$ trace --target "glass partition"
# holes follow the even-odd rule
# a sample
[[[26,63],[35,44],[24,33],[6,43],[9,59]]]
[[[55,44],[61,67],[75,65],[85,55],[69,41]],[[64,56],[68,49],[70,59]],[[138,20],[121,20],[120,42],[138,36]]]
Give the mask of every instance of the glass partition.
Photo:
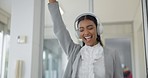
[[[9,46],[10,42],[9,44],[10,38],[10,36],[7,30],[6,25],[0,23],[0,29],[1,27],[0,32],[0,78],[7,78],[8,66],[8,60],[9,50]]]
[[[3,31],[0,31],[0,74],[2,71],[1,72],[2,68],[2,50],[3,46],[2,48],[3,44],[2,46],[3,42]]]
[[[66,61],[61,57],[64,57],[63,52],[60,46],[59,45],[58,41],[56,40],[58,39],[44,39],[44,44],[43,59],[43,78],[61,78],[62,75],[64,71],[64,68],[63,63]]]

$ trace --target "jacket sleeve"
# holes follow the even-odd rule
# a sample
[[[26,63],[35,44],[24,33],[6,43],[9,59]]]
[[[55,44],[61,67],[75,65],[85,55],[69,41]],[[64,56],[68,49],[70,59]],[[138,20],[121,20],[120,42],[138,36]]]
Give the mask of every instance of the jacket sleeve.
[[[48,6],[51,16],[54,26],[53,27],[54,32],[61,46],[65,52],[68,56],[69,57],[74,54],[71,52],[79,52],[77,51],[72,51],[78,48],[80,48],[80,45],[76,44],[73,43],[75,42],[73,42],[67,29],[66,28],[66,27],[62,19],[62,17],[60,13],[59,6],[58,2],[54,2],[56,3],[48,3]]]
[[[123,70],[121,66],[121,63],[118,52],[116,51],[115,50],[115,55],[114,68],[114,78],[123,78]]]

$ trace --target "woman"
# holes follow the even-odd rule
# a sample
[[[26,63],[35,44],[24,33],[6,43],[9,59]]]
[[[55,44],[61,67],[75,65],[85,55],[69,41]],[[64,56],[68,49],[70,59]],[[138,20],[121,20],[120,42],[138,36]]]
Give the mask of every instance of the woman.
[[[103,47],[100,37],[100,33],[102,33],[96,29],[98,29],[98,24],[96,17],[92,14],[87,13],[85,14],[80,15],[76,20],[77,24],[76,25],[78,29],[77,30],[79,36],[82,40],[84,44],[84,46],[78,45],[80,44],[75,44],[72,40],[65,26],[59,11],[59,5],[57,1],[55,0],[49,0],[49,5],[48,3],[49,10],[51,14],[54,25],[54,32],[57,37],[57,38],[59,41],[61,46],[67,55],[68,57],[68,64],[63,78],[123,78],[123,75],[119,57],[116,51]]]

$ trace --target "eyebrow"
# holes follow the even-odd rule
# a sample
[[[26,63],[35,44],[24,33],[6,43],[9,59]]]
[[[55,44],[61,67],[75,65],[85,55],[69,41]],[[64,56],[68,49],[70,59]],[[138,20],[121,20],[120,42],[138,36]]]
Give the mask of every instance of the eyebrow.
[[[93,27],[93,25],[87,25],[86,28],[91,27]],[[78,27],[81,28],[85,28],[83,27]]]
[[[93,25],[89,25],[86,27],[93,27]]]

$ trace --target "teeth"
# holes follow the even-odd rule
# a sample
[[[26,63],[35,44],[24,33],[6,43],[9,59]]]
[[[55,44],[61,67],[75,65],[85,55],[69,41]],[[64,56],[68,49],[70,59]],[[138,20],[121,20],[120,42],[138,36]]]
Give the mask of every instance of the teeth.
[[[87,39],[91,38],[91,36],[86,36],[88,37],[84,37]]]

